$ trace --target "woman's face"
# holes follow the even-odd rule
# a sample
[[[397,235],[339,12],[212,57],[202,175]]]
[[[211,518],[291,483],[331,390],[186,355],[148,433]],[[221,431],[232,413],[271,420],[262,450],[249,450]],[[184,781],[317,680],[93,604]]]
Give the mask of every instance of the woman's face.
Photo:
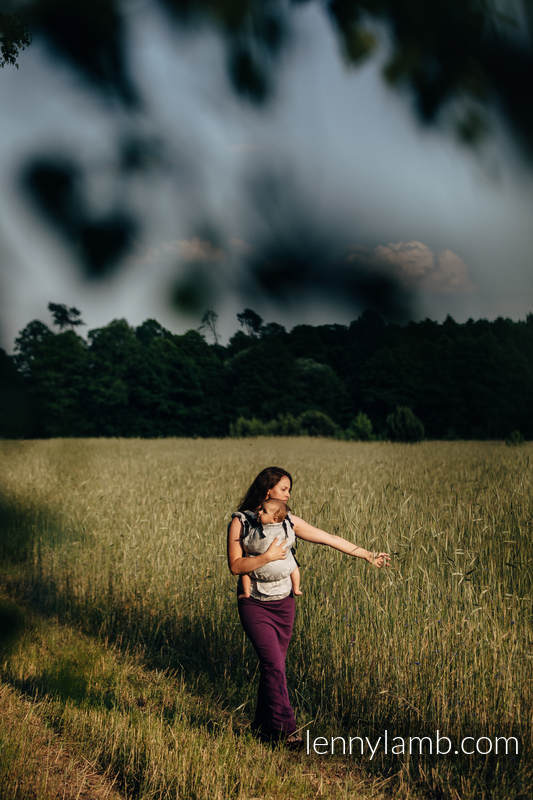
[[[290,497],[291,487],[291,482],[287,476],[283,476],[278,483],[268,490],[267,494],[267,498],[270,497],[274,499],[278,499],[283,501],[287,503]]]

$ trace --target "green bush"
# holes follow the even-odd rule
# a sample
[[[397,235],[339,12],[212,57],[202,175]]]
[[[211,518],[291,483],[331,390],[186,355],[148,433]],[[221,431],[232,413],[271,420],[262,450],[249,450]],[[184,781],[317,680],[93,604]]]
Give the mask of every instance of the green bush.
[[[359,412],[346,431],[346,438],[350,440],[370,441],[375,438],[373,432],[373,427],[370,419],[364,412]]]
[[[270,421],[263,421],[256,418],[247,419],[241,416],[235,421],[230,424],[229,435],[233,437],[270,436],[299,436],[303,435],[318,436],[340,436],[341,430],[331,418],[326,414],[317,410],[308,410],[296,417],[289,413],[279,415]]]
[[[326,414],[317,410],[308,410],[301,413],[297,419],[303,435],[318,436],[335,436],[339,434],[339,429],[335,422]]]
[[[288,412],[287,414],[280,415],[270,423],[272,426],[272,435],[289,436],[297,436],[302,434],[301,425],[298,418]]]
[[[266,435],[270,435],[265,423],[256,418],[247,419],[241,416],[230,425],[229,434],[232,437],[238,437],[236,438]]]
[[[514,429],[505,440],[507,446],[518,446],[524,442],[524,437],[521,431]]]
[[[391,440],[405,442],[415,442],[424,439],[424,427],[422,422],[413,412],[408,406],[397,406],[394,412],[388,415],[386,421],[387,431]]]

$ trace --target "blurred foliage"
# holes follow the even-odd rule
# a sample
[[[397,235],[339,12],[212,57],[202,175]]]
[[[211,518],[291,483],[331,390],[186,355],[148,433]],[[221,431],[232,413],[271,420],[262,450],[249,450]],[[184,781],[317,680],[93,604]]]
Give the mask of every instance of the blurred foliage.
[[[389,51],[383,74],[391,84],[409,86],[421,118],[431,122],[450,99],[476,101],[504,116],[531,156],[533,113],[527,96],[532,74],[532,10],[530,0],[497,3],[492,0],[438,0],[429,4],[423,0],[313,0],[325,10],[338,37],[343,56],[351,64],[358,64],[378,49],[381,31],[385,31],[389,40]],[[100,92],[113,95],[129,106],[140,102],[129,71],[126,57],[127,35],[124,12],[129,6],[120,0],[80,0],[74,5],[68,0],[11,0],[0,19],[3,63],[17,63],[23,57],[20,51],[29,44],[30,36],[44,39],[56,54],[86,78]],[[229,76],[236,92],[254,102],[266,102],[274,89],[280,54],[290,46],[293,16],[305,2],[272,0],[155,0],[174,24],[191,29],[207,23],[215,28],[225,43]],[[458,118],[458,125],[464,127],[464,119]],[[466,102],[465,115],[472,113]]]
[[[195,32],[203,27],[217,32],[224,46],[229,83],[242,101],[265,106],[276,94],[283,56],[291,50],[296,13],[302,5],[319,5],[334,31],[344,60],[355,67],[374,54],[383,56],[383,78],[404,94],[421,121],[450,129],[465,145],[475,148],[489,132],[491,119],[503,120],[528,165],[533,157],[533,104],[529,101],[533,62],[531,1],[497,2],[486,0],[308,0],[150,0],[178,30]],[[142,127],[143,96],[133,77],[129,14],[137,9],[124,0],[8,0],[0,17],[1,64],[22,64],[29,41],[39,41],[107,102],[110,115],[117,119],[117,163],[106,169],[106,179],[114,183],[115,205],[96,209],[89,200],[88,177],[73,146],[71,155],[50,150],[29,156],[20,172],[21,183],[31,203],[64,240],[85,278],[104,279],[120,267],[143,232],[141,215],[128,207],[128,175],[147,177],[154,168],[164,170],[199,207],[190,209],[191,236],[207,223],[214,235],[203,237],[216,244],[216,222],[201,190],[202,179],[189,153],[171,153],[159,134]],[[176,260],[176,277],[168,292],[178,310],[199,315],[232,280],[233,289],[251,300],[266,293],[269,300],[279,305],[294,297],[313,294],[356,309],[373,307],[390,320],[408,320],[414,297],[380,265],[360,259],[347,263],[338,250],[338,236],[327,227],[321,232],[305,204],[306,198],[291,188],[290,176],[279,174],[268,163],[249,187],[249,201],[269,232],[239,257],[239,270],[233,262]]]
[[[96,213],[91,207],[86,197],[86,177],[73,159],[60,154],[49,153],[45,156],[30,158],[25,164],[21,174],[21,183],[26,195],[43,216],[65,239],[82,265],[85,276],[89,278],[101,278],[114,269],[129,250],[139,223],[130,213],[119,208],[111,208],[104,213]]]

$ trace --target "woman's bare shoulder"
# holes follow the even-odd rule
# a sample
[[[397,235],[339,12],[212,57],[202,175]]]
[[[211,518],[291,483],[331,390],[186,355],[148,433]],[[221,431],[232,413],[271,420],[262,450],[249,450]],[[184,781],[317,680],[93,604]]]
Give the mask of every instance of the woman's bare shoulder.
[[[291,514],[291,517],[295,533],[298,537],[315,543],[324,544],[331,544],[331,535],[328,533],[312,525],[301,518]]]
[[[231,519],[228,525],[228,533],[232,534],[239,534],[243,527],[243,523],[240,518],[237,514],[233,514]]]
[[[300,529],[308,524],[303,519],[296,515],[292,512],[290,512],[290,520],[296,533]]]

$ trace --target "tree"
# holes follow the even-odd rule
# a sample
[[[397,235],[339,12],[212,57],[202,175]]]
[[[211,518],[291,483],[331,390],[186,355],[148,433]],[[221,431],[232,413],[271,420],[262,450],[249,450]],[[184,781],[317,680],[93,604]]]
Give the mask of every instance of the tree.
[[[15,363],[18,369],[23,376],[28,377],[31,375],[33,363],[38,360],[43,348],[48,340],[54,335],[48,326],[38,320],[33,320],[23,329],[15,340]]]
[[[227,356],[233,356],[250,348],[250,338],[241,330],[237,330],[229,340],[227,349],[226,350]]]
[[[275,322],[271,322],[263,325],[260,331],[261,338],[270,338],[281,337],[286,336],[286,331],[283,325]]]
[[[69,325],[72,329],[77,326],[86,324],[81,319],[81,313],[77,308],[73,307],[68,308],[65,304],[56,304],[50,302],[48,305],[48,309],[52,315],[54,324],[58,326],[61,331]]]
[[[153,341],[158,339],[171,337],[172,335],[168,330],[163,327],[160,323],[153,319],[148,319],[135,329],[135,336],[145,345],[147,345]]]
[[[87,348],[85,341],[71,330],[55,334],[41,322],[35,320],[30,322],[17,338],[15,344],[15,362],[26,383],[26,387],[32,410],[34,435],[45,436],[62,436],[83,435],[89,432],[85,424],[89,376]]]
[[[213,337],[214,342],[217,346],[219,342],[219,337],[216,326],[218,318],[218,314],[212,309],[207,309],[202,317],[201,324],[198,329],[200,331],[204,330],[208,330]]]
[[[139,382],[138,376],[142,368],[142,354],[141,345],[134,332],[125,319],[112,320],[106,327],[89,330],[90,382],[88,388],[88,412],[94,422],[96,435],[109,436],[134,435],[139,433],[137,426],[139,418],[139,410],[131,400],[132,392]]]
[[[236,314],[237,318],[241,326],[246,329],[248,336],[259,336],[263,322],[262,318],[255,312],[251,309],[247,308],[243,312]]]
[[[55,333],[37,319],[29,323],[16,338],[14,357],[0,353],[0,371],[3,383],[1,432],[6,436],[134,435],[223,436],[239,417],[245,420],[236,429],[268,435],[336,435],[346,428],[345,438],[373,439],[371,417],[380,435],[386,431],[396,441],[417,441],[426,434],[432,438],[503,438],[516,429],[527,439],[533,438],[533,314],[525,321],[515,323],[505,320],[431,324],[427,321],[401,326],[384,324],[376,353],[370,346],[357,350],[345,332],[334,329],[329,337],[322,326],[320,338],[322,363],[307,355],[293,356],[289,334],[276,333],[274,337],[250,336],[239,330],[226,347],[208,343],[196,329],[176,336],[152,319],[133,330],[124,319],[112,322],[104,328],[89,332],[88,343],[71,329]],[[346,390],[356,373],[365,400],[356,404]],[[308,349],[302,329],[293,345],[302,355],[317,343],[316,335],[310,335]],[[336,370],[329,364],[346,337],[348,341],[344,360],[335,356]],[[360,411],[353,420],[353,408],[364,408],[368,415]]]
[[[30,43],[31,39],[29,32],[25,24],[19,15],[14,13],[0,13],[0,67],[4,67],[8,64],[18,67],[17,60],[21,51],[27,47]]]
[[[290,393],[290,403],[282,410],[291,411],[296,414],[311,408],[323,413],[339,424],[345,425],[351,407],[350,399],[343,382],[331,367],[312,358],[298,358],[293,361],[292,367],[286,378],[286,386]]]
[[[13,359],[0,347],[0,384],[2,388],[0,395],[0,437],[12,438],[14,437],[31,436],[33,432],[30,411],[30,403],[24,379],[17,370]]]
[[[198,393],[196,397],[191,394],[188,400],[188,406],[189,432],[203,436],[217,436],[226,434],[231,411],[230,396],[228,389],[228,375],[221,357],[222,347],[218,345],[208,345],[202,336],[196,331],[190,330],[182,336],[173,337],[181,354],[187,359],[195,373]]]

